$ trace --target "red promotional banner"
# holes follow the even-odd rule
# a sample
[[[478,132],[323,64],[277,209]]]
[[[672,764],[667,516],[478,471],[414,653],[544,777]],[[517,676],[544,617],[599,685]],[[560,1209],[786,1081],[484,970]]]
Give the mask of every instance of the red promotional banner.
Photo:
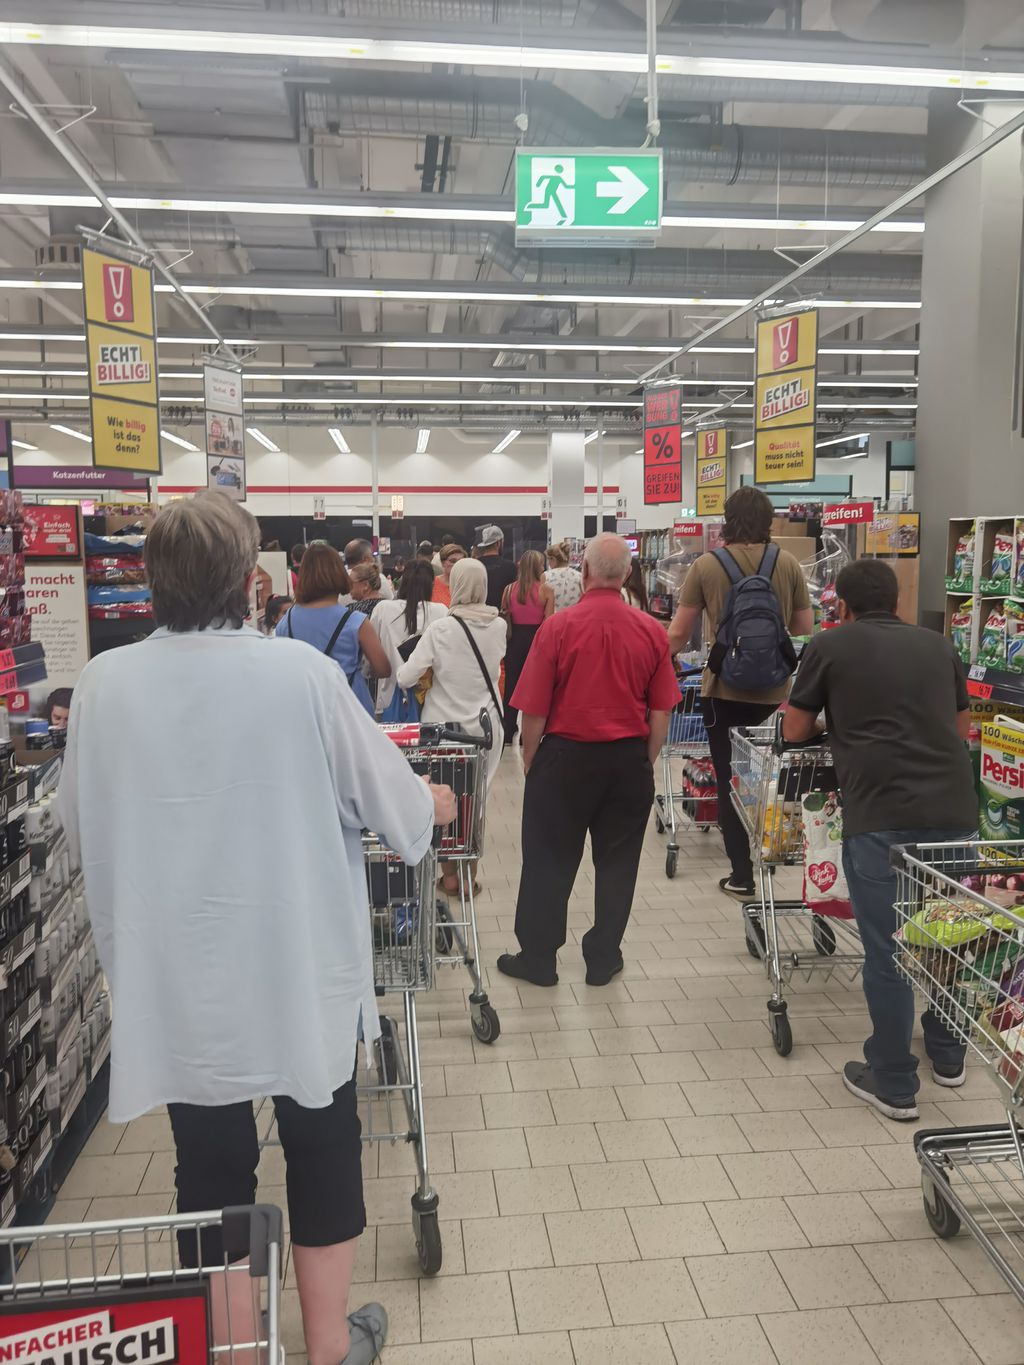
[[[189,1285],[64,1300],[0,1305],[0,1365],[61,1365],[72,1360],[78,1365],[101,1365],[105,1362],[143,1362],[147,1365],[207,1365],[211,1356],[206,1293],[202,1286]]]
[[[54,505],[24,504],[24,551],[27,558],[79,560],[82,554],[79,516],[78,507],[69,505]]]
[[[644,505],[682,502],[681,473],[681,416],[682,389],[677,387],[660,387],[644,392]]]
[[[823,510],[822,521],[822,526],[828,526],[862,524],[869,524],[875,520],[875,512],[874,503],[870,501],[826,505]]]

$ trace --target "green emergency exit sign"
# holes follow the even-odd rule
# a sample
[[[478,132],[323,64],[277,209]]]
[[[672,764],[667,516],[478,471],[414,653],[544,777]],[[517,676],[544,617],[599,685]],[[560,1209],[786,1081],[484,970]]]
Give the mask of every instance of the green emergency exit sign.
[[[516,243],[524,244],[606,245],[613,240],[618,244],[652,244],[661,229],[662,184],[662,154],[660,150],[639,151],[559,149],[518,149],[516,151]]]

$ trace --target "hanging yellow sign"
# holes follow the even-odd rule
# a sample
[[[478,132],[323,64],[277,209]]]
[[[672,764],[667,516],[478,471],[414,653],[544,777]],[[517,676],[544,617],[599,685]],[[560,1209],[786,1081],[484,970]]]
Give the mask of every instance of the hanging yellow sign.
[[[761,320],[757,323],[754,425],[755,429],[755,483],[760,484],[813,481],[815,474],[816,397],[818,314],[814,309]]]
[[[725,427],[698,431],[696,450],[696,515],[701,516],[719,516],[723,514],[727,491],[728,463],[728,433]]]
[[[82,268],[89,380],[93,465],[98,468],[113,468],[153,475],[161,472],[158,383],[152,270],[91,249],[82,249]]]

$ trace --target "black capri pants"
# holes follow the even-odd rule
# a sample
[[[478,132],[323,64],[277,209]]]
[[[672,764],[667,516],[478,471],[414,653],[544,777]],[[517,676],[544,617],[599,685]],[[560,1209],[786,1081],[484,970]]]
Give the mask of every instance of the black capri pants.
[[[354,1078],[334,1093],[331,1105],[324,1108],[305,1108],[289,1097],[274,1096],[278,1133],[285,1159],[287,1196],[291,1241],[299,1246],[318,1247],[348,1241],[360,1235],[366,1223],[361,1166],[361,1131]],[[178,1213],[187,1214],[255,1203],[260,1149],[252,1102],[247,1101],[223,1106],[203,1106],[181,1103],[167,1105],[177,1151],[176,1182]],[[201,1231],[201,1263],[194,1233],[179,1234],[179,1254],[186,1267],[223,1265],[224,1254],[220,1227]]]

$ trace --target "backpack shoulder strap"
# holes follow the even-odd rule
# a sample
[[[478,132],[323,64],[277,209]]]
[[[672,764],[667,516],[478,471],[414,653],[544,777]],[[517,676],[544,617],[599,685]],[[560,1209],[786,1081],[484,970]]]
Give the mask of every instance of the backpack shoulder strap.
[[[777,544],[771,542],[766,545],[757,571],[759,575],[771,580],[779,559],[780,549]]]
[[[349,605],[339,621],[326,646],[323,652],[329,656],[333,655],[334,648],[347,622],[356,609],[356,605]]]
[[[734,586],[743,580],[745,576],[737,562],[730,552],[725,548],[718,548],[713,552],[714,556],[723,568],[730,580],[730,584]]]
[[[491,700],[495,706],[500,723],[504,724],[504,710],[498,698],[484,660],[478,646],[468,625],[462,618],[455,615],[452,619],[456,620],[464,632],[477,661]]]
[[[291,611],[290,607],[286,615],[287,634],[290,639],[294,639],[291,617]]]

